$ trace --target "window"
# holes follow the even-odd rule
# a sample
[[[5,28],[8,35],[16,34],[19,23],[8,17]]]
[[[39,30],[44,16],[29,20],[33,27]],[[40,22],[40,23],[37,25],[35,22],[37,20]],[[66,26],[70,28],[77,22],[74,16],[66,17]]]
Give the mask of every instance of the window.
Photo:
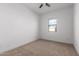
[[[55,19],[49,19],[48,24],[48,31],[50,32],[51,31],[56,32],[57,30],[57,20]]]

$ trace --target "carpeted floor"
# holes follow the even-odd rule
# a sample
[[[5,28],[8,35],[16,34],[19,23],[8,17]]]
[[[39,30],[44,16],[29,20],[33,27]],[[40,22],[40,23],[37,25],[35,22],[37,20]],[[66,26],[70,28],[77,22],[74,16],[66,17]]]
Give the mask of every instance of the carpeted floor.
[[[77,54],[73,46],[73,45],[61,43],[51,41],[43,40],[37,40],[33,42],[32,42],[29,44],[27,44],[18,48],[14,49],[10,51],[4,52],[6,53],[1,54],[1,56],[77,56]]]

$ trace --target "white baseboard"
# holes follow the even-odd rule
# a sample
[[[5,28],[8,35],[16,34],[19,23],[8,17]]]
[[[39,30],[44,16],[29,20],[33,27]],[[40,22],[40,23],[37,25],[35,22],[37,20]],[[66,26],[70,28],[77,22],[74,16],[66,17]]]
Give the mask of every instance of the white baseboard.
[[[77,47],[73,44],[74,47],[76,52],[77,52],[78,56],[79,54],[79,49],[77,49]]]
[[[15,49],[26,44],[28,44],[34,41],[39,40],[37,39],[34,39],[27,41],[23,44],[20,44],[13,47],[6,50],[1,51],[0,54],[2,54],[13,49]]]
[[[63,43],[69,44],[73,44],[74,43],[70,43],[61,41],[53,40],[41,38],[40,39],[51,41]]]

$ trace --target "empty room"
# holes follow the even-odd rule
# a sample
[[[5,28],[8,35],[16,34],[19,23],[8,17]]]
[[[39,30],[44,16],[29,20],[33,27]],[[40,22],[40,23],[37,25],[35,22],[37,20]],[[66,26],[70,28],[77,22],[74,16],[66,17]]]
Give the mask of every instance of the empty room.
[[[0,56],[78,56],[79,54],[79,35],[78,37],[79,33],[79,4],[77,3],[0,3]]]

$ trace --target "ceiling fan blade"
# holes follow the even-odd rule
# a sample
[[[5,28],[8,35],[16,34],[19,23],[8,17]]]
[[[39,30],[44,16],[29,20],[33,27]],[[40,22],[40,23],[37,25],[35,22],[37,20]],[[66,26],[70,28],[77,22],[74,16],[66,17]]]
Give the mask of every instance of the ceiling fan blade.
[[[46,3],[46,6],[50,7],[50,4]]]
[[[44,5],[42,3],[39,8],[40,8]]]

